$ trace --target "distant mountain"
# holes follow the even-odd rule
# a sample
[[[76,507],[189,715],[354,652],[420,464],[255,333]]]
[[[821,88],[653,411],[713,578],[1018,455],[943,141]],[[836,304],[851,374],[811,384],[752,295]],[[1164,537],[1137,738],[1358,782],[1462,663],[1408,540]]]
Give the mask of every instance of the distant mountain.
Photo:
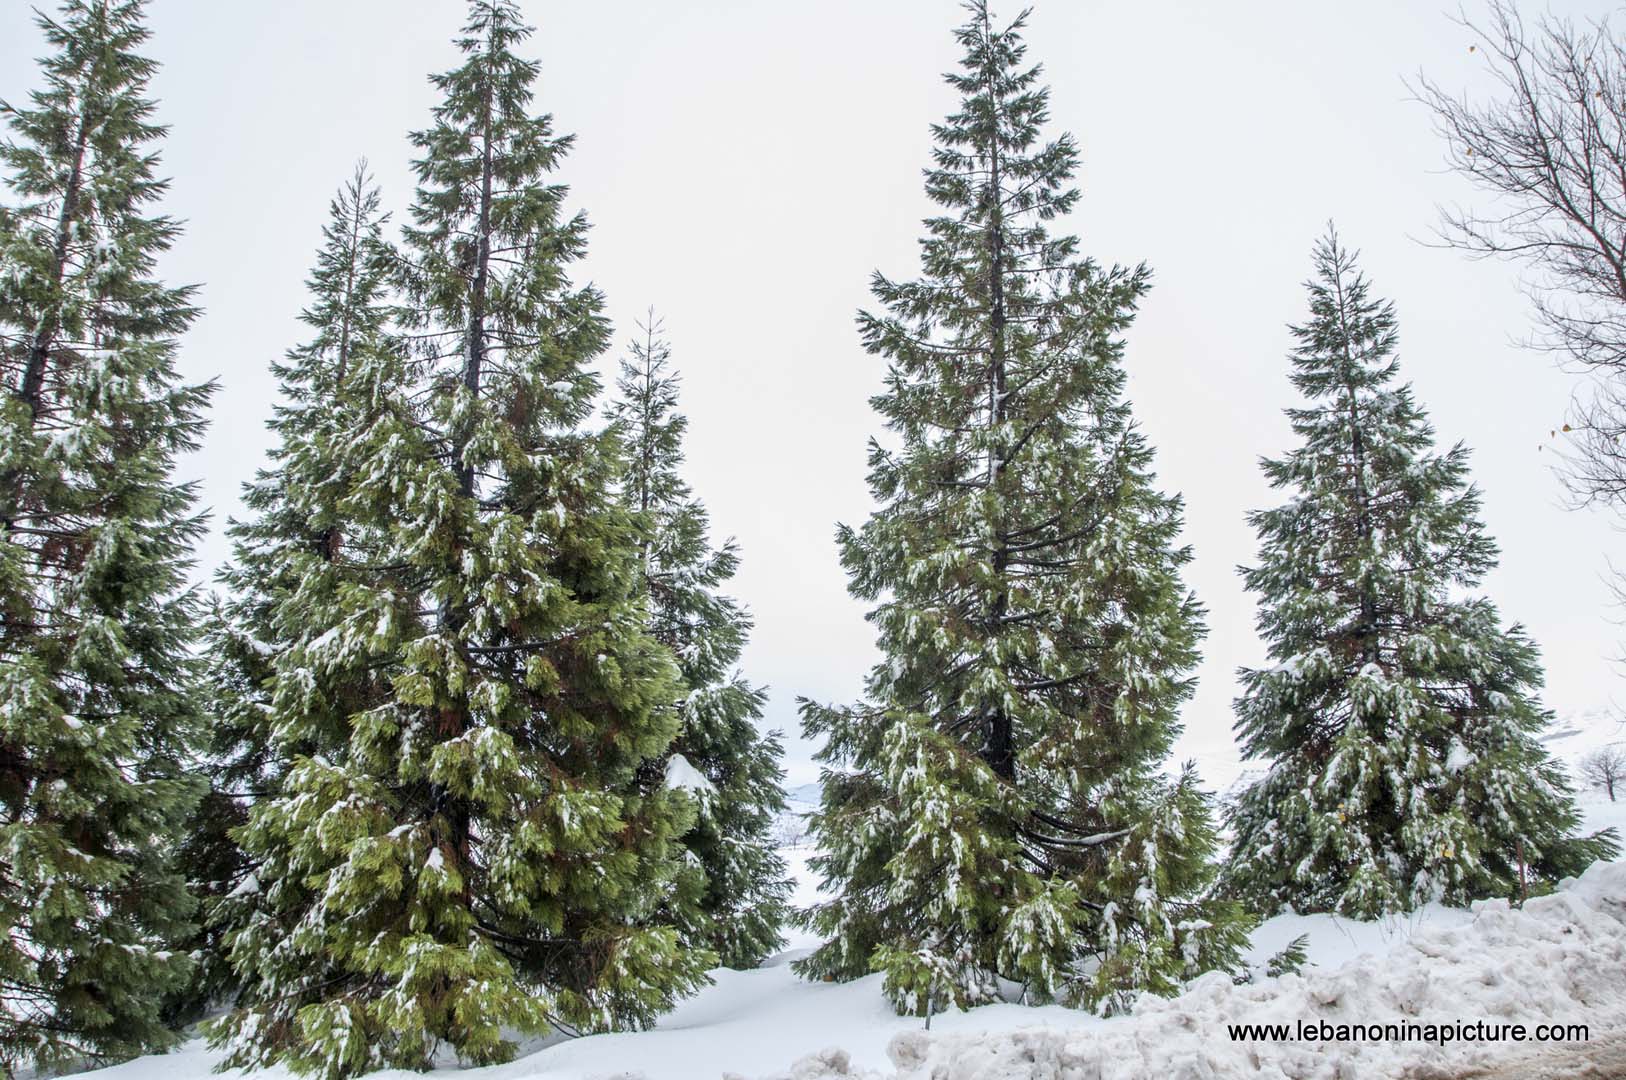
[[[1218,801],[1221,807],[1227,807],[1236,802],[1243,792],[1266,776],[1268,771],[1264,766],[1246,768],[1241,771],[1233,782],[1222,791],[1218,793]]]
[[[1626,743],[1626,716],[1612,709],[1598,708],[1557,717],[1549,729],[1540,736],[1540,740],[1549,752],[1574,772],[1577,761],[1591,751],[1604,745]]]
[[[819,783],[815,782],[788,789],[785,795],[792,811],[803,811],[815,808],[819,805],[822,795],[822,788]]]

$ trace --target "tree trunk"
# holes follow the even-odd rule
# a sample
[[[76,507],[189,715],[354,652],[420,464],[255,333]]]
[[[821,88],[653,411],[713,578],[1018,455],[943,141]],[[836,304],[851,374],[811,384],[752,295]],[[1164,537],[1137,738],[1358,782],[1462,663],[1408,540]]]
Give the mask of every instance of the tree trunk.
[[[994,130],[989,147],[990,178],[988,184],[990,264],[990,307],[989,420],[995,432],[1003,428],[1006,409],[1006,315],[1003,275],[1005,270],[1000,159],[998,138],[999,110],[994,108]],[[994,706],[988,718],[987,761],[993,772],[1003,780],[1014,783],[1016,773],[1012,723],[1002,701]],[[996,524],[992,564],[998,585],[990,616],[989,637],[998,634],[1009,607],[1009,589],[1005,577],[1009,556],[1009,532],[1003,501],[1000,497],[1000,519]],[[997,497],[1001,491],[1007,464],[997,438],[990,447],[988,484]],[[985,34],[990,36],[986,9],[983,13]],[[997,93],[990,80],[987,87],[991,98]]]
[[[358,263],[361,257],[360,238],[363,216],[361,179],[358,171],[347,256],[346,279],[343,295],[343,311],[336,359],[335,394],[341,393],[348,372]],[[321,544],[322,557],[330,563],[337,561],[343,546],[343,530],[336,521],[324,533]]]
[[[463,385],[471,399],[478,399],[485,348],[488,285],[491,250],[491,214],[493,195],[493,103],[489,86],[483,98],[482,135],[482,168],[475,258],[464,347]],[[472,852],[470,811],[464,799],[454,799],[445,788],[437,786],[434,791],[434,803],[450,820],[453,847],[464,882],[463,899],[466,904],[473,897],[469,870]],[[476,494],[475,468],[464,460],[470,434],[466,427],[460,427],[453,432],[453,460],[460,495],[472,502]],[[456,638],[469,619],[466,604],[447,599],[441,613],[443,625],[466,663],[468,658],[464,643]],[[442,711],[442,736],[448,740],[458,738],[469,728],[466,700]]]
[[[1345,364],[1345,388],[1347,392],[1347,410],[1352,434],[1352,455],[1357,508],[1357,533],[1362,542],[1370,544],[1373,533],[1369,505],[1369,495],[1365,487],[1365,446],[1360,424],[1354,380],[1354,361],[1346,315],[1346,302],[1343,290],[1342,267],[1335,265],[1334,276]],[[1379,655],[1376,627],[1376,601],[1364,582],[1360,589],[1360,610],[1357,638],[1363,665],[1378,663]]]
[[[61,327],[61,308],[59,300],[48,307],[30,342],[22,378],[16,394],[28,408],[30,424],[36,423],[43,408],[45,378],[51,351]],[[75,152],[61,206],[52,256],[51,276],[53,293],[59,293],[66,271],[71,228],[77,214],[83,179],[83,164],[89,137],[88,122],[81,110],[75,141]],[[3,517],[4,534],[10,536],[22,505],[22,478],[14,469],[4,477],[5,505]]]
[[[67,253],[71,229],[77,211],[82,184],[83,161],[88,142],[87,124],[81,114],[74,157],[62,203],[53,253],[52,282],[54,290],[59,290],[66,271]],[[51,306],[42,320],[30,344],[20,395],[29,408],[31,417],[37,419],[43,404],[43,387],[50,350],[61,327],[60,303]]]

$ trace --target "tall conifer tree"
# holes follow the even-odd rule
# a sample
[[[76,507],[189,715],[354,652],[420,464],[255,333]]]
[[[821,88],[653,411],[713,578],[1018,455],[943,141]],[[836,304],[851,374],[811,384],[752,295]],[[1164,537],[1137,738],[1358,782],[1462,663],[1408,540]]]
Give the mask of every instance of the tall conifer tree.
[[[1268,774],[1245,791],[1231,814],[1236,836],[1226,870],[1227,888],[1263,910],[1329,911],[1365,919],[1438,899],[1459,903],[1551,882],[1617,851],[1611,834],[1578,837],[1579,815],[1563,772],[1536,740],[1551,716],[1536,699],[1542,676],[1536,647],[1520,626],[1504,627],[1489,599],[1466,596],[1495,565],[1498,551],[1479,520],[1480,496],[1469,482],[1466,447],[1436,452],[1432,426],[1407,385],[1397,384],[1396,319],[1392,304],[1373,298],[1349,251],[1330,232],[1315,248],[1309,322],[1294,328],[1293,381],[1310,402],[1288,412],[1301,446],[1262,465],[1273,486],[1293,493],[1285,505],[1249,516],[1261,539],[1260,559],[1244,576],[1261,601],[1258,625],[1276,665],[1243,672],[1236,722],[1248,755],[1271,760]]]
[[[359,534],[346,501],[374,449],[361,435],[378,421],[380,407],[400,395],[405,370],[387,331],[391,256],[383,235],[379,193],[362,162],[331,202],[320,251],[308,282],[310,302],[301,315],[312,337],[272,367],[282,391],[269,426],[279,440],[270,453],[272,463],[243,492],[249,516],[228,526],[234,558],[219,574],[225,597],[210,620],[206,668],[209,688],[211,790],[200,806],[185,852],[193,889],[204,901],[206,920],[193,946],[201,961],[188,992],[171,1005],[176,1018],[191,1018],[212,1002],[232,995],[241,984],[224,954],[232,935],[300,885],[246,856],[233,835],[254,802],[275,795],[288,762],[297,754],[340,755],[348,737],[347,716],[382,697],[387,688],[369,662],[320,669],[326,713],[279,732],[273,728],[276,661],[340,610],[340,593],[353,582],[368,580],[371,554],[379,546],[376,531]],[[259,886],[268,877],[269,897]]]
[[[651,311],[622,366],[611,415],[622,428],[630,464],[623,487],[628,504],[643,517],[650,534],[641,547],[641,578],[650,609],[651,633],[675,654],[686,689],[679,732],[661,769],[647,768],[648,778],[690,789],[698,804],[698,819],[683,840],[702,872],[698,897],[674,896],[672,911],[691,942],[712,949],[726,967],[753,968],[780,944],[790,888],[785,863],[772,844],[771,831],[777,814],[785,808],[779,736],[758,731],[766,694],[735,671],[752,622],[738,602],[716,591],[737,571],[738,553],[732,540],[714,549],[708,537],[708,512],[679,474],[688,419],[678,412],[679,377],[670,367],[670,350]]]
[[[957,36],[966,56],[948,79],[963,99],[959,110],[933,129],[937,143],[926,191],[947,213],[927,221],[920,280],[899,283],[876,274],[871,289],[888,311],[858,319],[867,349],[889,360],[885,391],[872,400],[900,446],[871,445],[870,488],[883,507],[859,530],[839,530],[853,594],[871,602],[884,661],[870,674],[866,704],[845,709],[803,703],[806,733],[827,739],[824,806],[812,821],[824,853],[814,861],[835,897],[812,911],[811,924],[831,939],[800,965],[805,973],[849,979],[878,968],[898,1005],[918,1010],[994,999],[998,976],[1024,984],[1026,998],[1120,1008],[1139,990],[1172,991],[1184,976],[1233,962],[1240,935],[1238,913],[1207,898],[1216,837],[1209,802],[1189,767],[1171,781],[1160,770],[1180,727],[1176,712],[1192,691],[1202,610],[1182,585],[1181,502],[1156,491],[1148,448],[1123,397],[1122,336],[1148,283],[1145,269],[1102,268],[1047,227],[1076,203],[1074,140],[1041,141],[1049,97],[1037,67],[1023,66],[1022,18],[1000,30],[979,0]]]
[[[381,361],[380,387],[352,453],[364,456],[339,498],[345,535],[368,537],[345,582],[325,604],[286,612],[304,624],[274,666],[273,737],[296,752],[274,798],[256,806],[239,836],[284,894],[233,940],[233,960],[253,979],[250,998],[216,1030],[234,1065],[284,1063],[333,1078],[383,1067],[427,1068],[440,1045],[477,1064],[512,1056],[510,1033],[641,1025],[702,982],[712,954],[679,948],[676,930],[659,925],[656,909],[683,866],[680,838],[694,817],[682,793],[635,786],[639,767],[665,752],[677,729],[678,674],[669,652],[647,634],[639,578],[639,524],[615,490],[624,462],[617,437],[583,430],[599,386],[589,367],[608,337],[597,290],[571,284],[567,270],[585,249],[586,219],[563,214],[566,189],[548,179],[570,142],[528,112],[537,66],[513,53],[530,32],[508,0],[475,0],[460,46],[463,64],[433,81],[443,96],[429,128],[417,134],[419,187],[398,261],[406,358]],[[339,703],[333,671],[375,670],[379,700]],[[331,719],[346,711],[346,743],[334,754],[315,752]]]
[[[179,234],[177,223],[151,210],[167,186],[156,174],[159,127],[145,89],[157,65],[138,52],[148,35],[137,0],[69,0],[57,18],[38,18],[53,54],[42,61],[44,84],[25,106],[0,105],[13,136],[0,147],[12,197],[0,217],[0,714],[0,1070],[126,1057],[168,1042],[158,1010],[163,993],[185,982],[189,962],[169,946],[186,931],[193,907],[173,855],[199,790],[186,770],[197,724],[191,651],[198,614],[185,580],[202,526],[191,486],[172,479],[176,458],[197,446],[210,387],[181,384],[174,367],[177,338],[195,317],[191,288],[170,288],[156,278],[153,265]]]

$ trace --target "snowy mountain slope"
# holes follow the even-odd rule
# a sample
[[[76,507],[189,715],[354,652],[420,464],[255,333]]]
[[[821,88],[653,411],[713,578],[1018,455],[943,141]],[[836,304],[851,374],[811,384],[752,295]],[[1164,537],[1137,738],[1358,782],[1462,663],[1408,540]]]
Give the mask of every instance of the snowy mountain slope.
[[[1607,743],[1626,740],[1626,715],[1612,708],[1594,708],[1558,717],[1548,730],[1541,737],[1541,741],[1552,754],[1568,762],[1578,758],[1590,750]]]
[[[1617,800],[1612,802],[1601,789],[1588,786],[1581,776],[1578,762],[1592,751],[1607,745],[1626,746],[1626,715],[1614,709],[1595,709],[1559,718],[1541,740],[1547,750],[1567,767],[1577,792],[1577,801],[1585,817],[1584,827],[1589,831],[1613,826],[1626,839],[1626,796],[1617,790]]]
[[[810,810],[818,807],[822,794],[822,789],[820,783],[814,782],[801,785],[787,790],[786,795],[787,801],[793,810]]]
[[[801,847],[809,838],[806,815],[818,808],[821,797],[821,785],[815,782],[788,789],[786,793],[787,808],[779,813],[773,834],[781,848],[792,849]]]

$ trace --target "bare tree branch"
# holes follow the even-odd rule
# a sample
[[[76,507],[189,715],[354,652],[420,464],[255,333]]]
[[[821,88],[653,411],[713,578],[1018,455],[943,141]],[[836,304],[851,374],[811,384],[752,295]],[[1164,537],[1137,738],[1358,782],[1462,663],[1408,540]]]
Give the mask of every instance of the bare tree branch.
[[[1438,233],[1444,244],[1479,257],[1505,257],[1523,264],[1538,329],[1529,344],[1554,353],[1586,377],[1564,430],[1570,439],[1561,456],[1564,477],[1577,505],[1600,504],[1626,514],[1626,224],[1626,51],[1605,18],[1580,24],[1546,15],[1527,25],[1510,0],[1492,0],[1482,23],[1458,16],[1500,91],[1483,103],[1451,93],[1421,74],[1410,88],[1433,115],[1435,129],[1445,142],[1447,163],[1491,197],[1478,209],[1442,208]]]

